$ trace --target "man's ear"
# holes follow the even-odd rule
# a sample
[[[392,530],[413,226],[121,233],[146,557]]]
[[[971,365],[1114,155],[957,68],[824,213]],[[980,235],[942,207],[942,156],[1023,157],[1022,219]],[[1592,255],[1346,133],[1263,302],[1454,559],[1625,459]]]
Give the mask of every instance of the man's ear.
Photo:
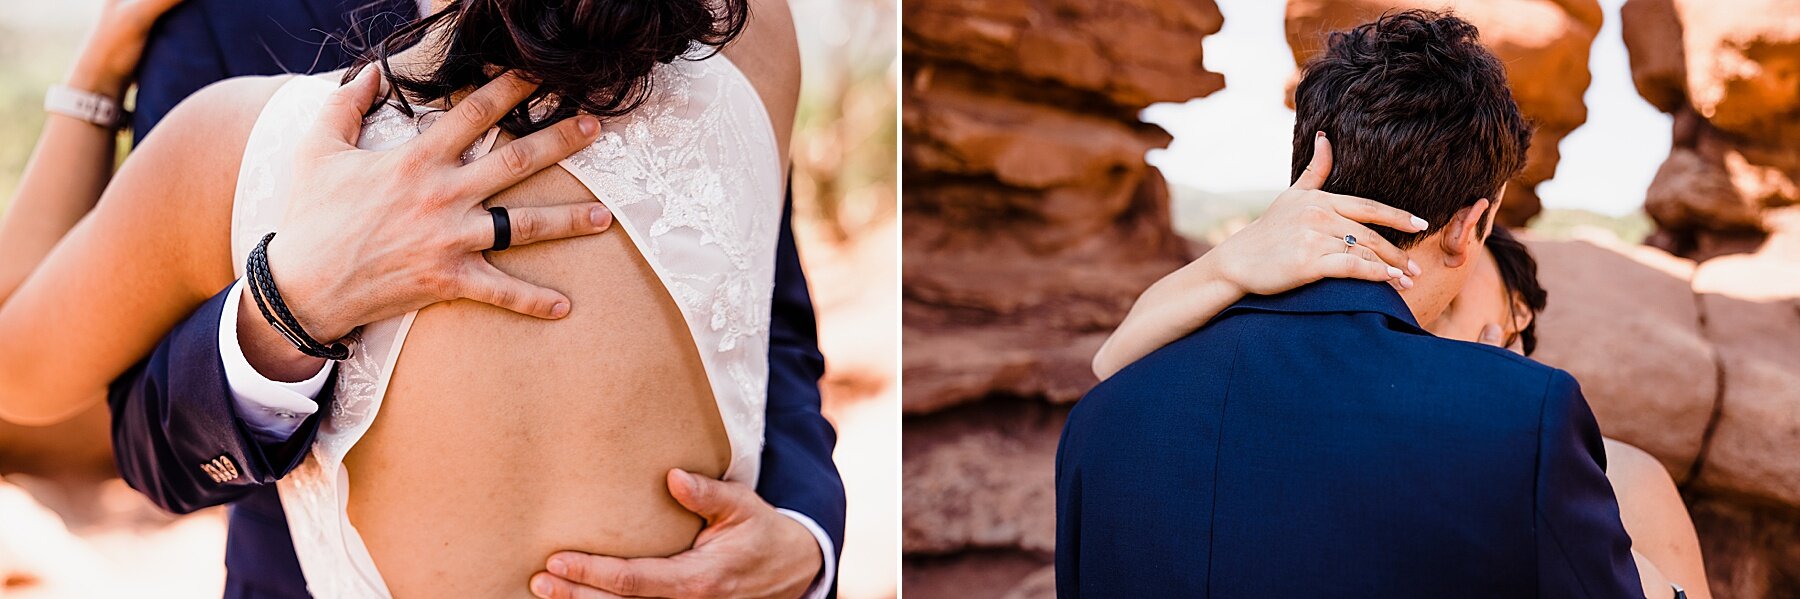
[[[1489,199],[1484,198],[1454,213],[1440,241],[1444,256],[1444,266],[1451,268],[1458,268],[1466,264],[1482,244],[1484,218],[1491,204]]]

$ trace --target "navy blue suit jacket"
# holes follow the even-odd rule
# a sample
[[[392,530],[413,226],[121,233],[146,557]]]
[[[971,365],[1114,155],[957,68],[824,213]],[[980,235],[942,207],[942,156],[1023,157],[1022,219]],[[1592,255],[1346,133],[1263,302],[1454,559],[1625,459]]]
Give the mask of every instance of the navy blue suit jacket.
[[[1397,293],[1385,284],[1330,279],[1277,296],[1245,298],[1200,330],[1144,358],[1093,389],[1068,417],[1057,458],[1057,582],[1059,597],[1642,597],[1628,539],[1606,476],[1601,435],[1576,383],[1568,374],[1498,348],[1437,338],[1421,329]]]
[[[306,597],[304,584],[273,483],[296,466],[316,431],[318,417],[310,418],[287,444],[272,447],[258,443],[235,413],[216,344],[224,294],[223,290],[162,340],[152,355],[114,383],[110,396],[116,461],[125,480],[167,510],[181,513],[232,502],[227,554],[227,597]],[[352,55],[324,32],[341,33],[350,23],[349,13],[365,0],[189,0],[171,11],[157,26],[142,63],[134,126],[140,137],[183,98],[210,83],[230,77],[330,70],[346,65]],[[818,381],[823,371],[812,306],[791,233],[789,215],[784,211],[778,250],[771,331],[769,389],[762,470],[756,492],[770,504],[805,514],[827,531],[840,555],[843,546],[846,504],[841,478],[831,457],[836,433],[822,416]],[[417,13],[412,0],[385,0],[374,11],[360,14],[374,40]],[[237,477],[218,484],[202,464],[217,464],[223,455]],[[330,402],[331,383],[321,401]],[[388,18],[370,17],[386,10]]]

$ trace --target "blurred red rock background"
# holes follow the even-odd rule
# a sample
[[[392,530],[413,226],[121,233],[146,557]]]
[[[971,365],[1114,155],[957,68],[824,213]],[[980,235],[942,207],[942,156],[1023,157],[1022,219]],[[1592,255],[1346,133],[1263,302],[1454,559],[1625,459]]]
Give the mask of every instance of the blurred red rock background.
[[[790,0],[802,42],[805,82],[794,146],[795,233],[813,294],[828,371],[823,382],[826,415],[838,428],[837,462],[846,482],[850,505],[847,541],[839,568],[840,596],[849,599],[880,599],[898,596],[898,418],[898,222],[896,173],[896,6],[894,0]],[[108,439],[109,415],[97,408],[66,424],[32,429],[0,422],[0,597],[218,597],[223,584],[224,511],[216,509],[178,518],[163,513],[115,477]],[[42,90],[59,79],[79,39],[97,14],[98,0],[71,3],[0,3],[0,213],[10,195],[42,121]]]
[[[1480,27],[1483,40],[1506,62],[1518,102],[1538,126],[1529,166],[1509,188],[1504,221],[1554,231],[1531,237],[1551,299],[1541,323],[1539,359],[1577,375],[1606,433],[1654,453],[1678,482],[1699,529],[1713,593],[1719,597],[1800,597],[1800,356],[1800,122],[1800,0],[1628,0],[1605,11],[1598,0],[1401,1],[1289,0],[1284,33],[1296,62],[1316,52],[1323,34],[1398,8],[1449,6]],[[1242,58],[1204,51],[1201,39],[1220,31],[1224,20],[1213,0],[907,0],[902,9],[904,428],[903,502],[904,584],[910,597],[1053,597],[1054,451],[1067,408],[1095,382],[1087,361],[1141,289],[1206,248],[1177,234],[1170,215],[1170,188],[1143,157],[1172,138],[1139,116],[1150,103],[1189,101],[1224,89],[1225,79],[1207,68]],[[1588,120],[1589,54],[1605,21],[1619,16],[1632,79],[1644,101],[1673,116],[1672,147],[1640,200],[1655,229],[1645,240],[1541,216],[1536,187],[1556,174],[1558,142]],[[1233,145],[1246,140],[1218,138],[1199,142]]]

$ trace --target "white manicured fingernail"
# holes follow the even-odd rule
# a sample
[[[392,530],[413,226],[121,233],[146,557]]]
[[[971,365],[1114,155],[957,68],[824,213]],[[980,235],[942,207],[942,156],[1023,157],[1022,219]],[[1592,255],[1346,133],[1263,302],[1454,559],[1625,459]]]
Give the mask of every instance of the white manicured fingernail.
[[[1401,286],[1405,289],[1411,289],[1414,285],[1413,280],[1409,277],[1405,276],[1401,276],[1399,279]]]
[[[1429,228],[1429,224],[1423,219],[1415,216],[1411,218],[1411,223],[1417,230],[1422,231]]]
[[[1389,266],[1387,269],[1390,278],[1401,278],[1404,274],[1401,270],[1395,267]]]
[[[1417,276],[1422,274],[1422,268],[1414,261],[1409,259],[1407,269],[1410,275]]]

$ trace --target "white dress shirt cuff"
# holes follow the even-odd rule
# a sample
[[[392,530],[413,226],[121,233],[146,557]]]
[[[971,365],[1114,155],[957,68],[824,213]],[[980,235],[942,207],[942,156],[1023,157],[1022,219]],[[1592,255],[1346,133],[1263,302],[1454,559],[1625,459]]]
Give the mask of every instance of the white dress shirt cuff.
[[[328,360],[317,374],[303,381],[289,383],[271,380],[257,371],[247,360],[238,339],[238,314],[244,282],[241,278],[229,292],[222,310],[218,344],[226,380],[239,418],[245,422],[259,442],[284,443],[294,434],[304,420],[318,410],[317,397],[322,391],[335,363]]]
[[[795,511],[776,507],[776,511],[797,521],[811,532],[819,544],[822,557],[822,570],[812,585],[803,596],[804,599],[824,599],[832,588],[836,573],[836,553],[832,538],[810,517]]]

